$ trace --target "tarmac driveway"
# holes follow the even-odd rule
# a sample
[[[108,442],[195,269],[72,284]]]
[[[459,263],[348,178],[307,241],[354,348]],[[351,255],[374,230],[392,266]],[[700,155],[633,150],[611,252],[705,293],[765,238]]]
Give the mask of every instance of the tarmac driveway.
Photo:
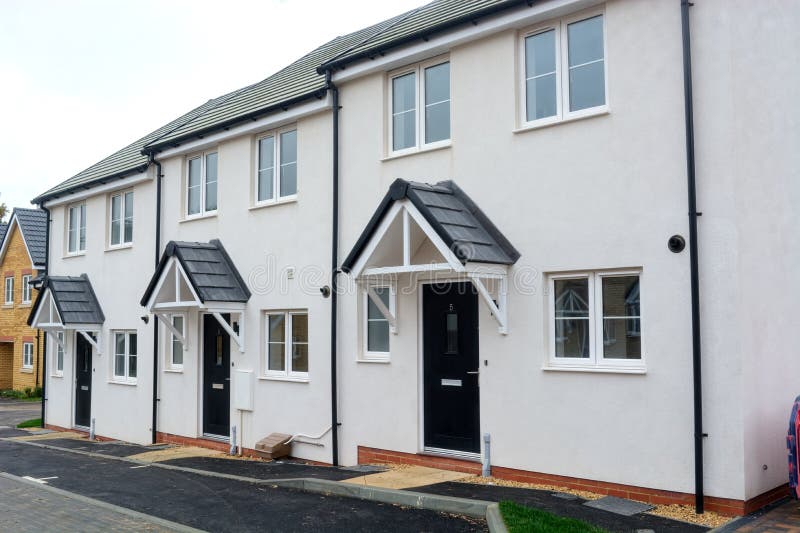
[[[41,417],[41,402],[26,402],[4,398],[0,398],[0,426],[6,426],[13,429],[19,423],[28,420]]]

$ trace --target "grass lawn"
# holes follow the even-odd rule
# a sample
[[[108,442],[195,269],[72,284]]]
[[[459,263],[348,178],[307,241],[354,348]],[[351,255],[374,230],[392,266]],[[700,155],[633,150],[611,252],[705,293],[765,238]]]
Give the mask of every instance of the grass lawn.
[[[510,533],[609,533],[602,529],[587,523],[575,519],[560,517],[545,511],[527,507],[508,501],[504,501],[499,504],[504,521]]]
[[[41,418],[35,418],[37,419],[33,419],[21,422],[22,423],[17,424],[17,428],[24,428],[41,427],[42,422]]]

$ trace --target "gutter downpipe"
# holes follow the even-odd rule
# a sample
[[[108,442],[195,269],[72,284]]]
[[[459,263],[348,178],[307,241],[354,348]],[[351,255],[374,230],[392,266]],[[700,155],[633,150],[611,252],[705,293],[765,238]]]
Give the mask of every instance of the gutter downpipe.
[[[337,278],[339,273],[338,258],[339,184],[339,94],[338,89],[332,80],[332,74],[331,70],[326,70],[326,88],[331,91],[332,97],[332,194],[332,231],[331,316],[331,406],[332,446],[332,466],[339,466],[338,417],[337,349],[337,297],[338,293]]]
[[[692,329],[694,421],[695,479],[695,508],[697,514],[704,514],[704,484],[703,439],[707,436],[703,431],[702,406],[701,347],[700,312],[699,301],[699,269],[697,233],[697,218],[702,215],[697,211],[696,194],[695,153],[694,141],[692,81],[689,9],[693,4],[688,0],[680,0],[681,10],[685,113],[689,229],[690,272],[691,278],[691,307]]]
[[[153,320],[153,380],[152,409],[151,438],[154,445],[157,441],[157,426],[158,404],[160,400],[158,396],[158,366],[159,358],[158,354],[159,342],[159,335],[158,320]],[[154,152],[149,152],[149,163],[154,164],[156,168],[156,217],[155,240],[155,266],[158,267],[160,256],[161,220],[161,210],[162,180],[163,176],[161,163],[155,159]]]
[[[47,389],[46,385],[47,381],[47,336],[46,332],[43,338],[41,358],[42,378],[41,422],[41,427],[45,428],[45,418],[47,395]],[[50,210],[44,206],[43,200],[38,206],[46,213],[47,222],[46,227],[45,267],[45,275],[48,275],[49,267],[50,233],[50,227],[51,223],[50,214]]]

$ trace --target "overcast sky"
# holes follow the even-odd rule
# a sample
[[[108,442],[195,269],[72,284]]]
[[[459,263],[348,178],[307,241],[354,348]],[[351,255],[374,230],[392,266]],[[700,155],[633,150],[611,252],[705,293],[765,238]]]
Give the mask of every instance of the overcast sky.
[[[201,0],[0,0],[0,160],[3,170],[0,180],[0,201],[11,207],[29,207],[30,199],[207,100],[262,79],[326,41],[423,4],[426,0],[361,1],[357,0],[229,0],[213,2]]]

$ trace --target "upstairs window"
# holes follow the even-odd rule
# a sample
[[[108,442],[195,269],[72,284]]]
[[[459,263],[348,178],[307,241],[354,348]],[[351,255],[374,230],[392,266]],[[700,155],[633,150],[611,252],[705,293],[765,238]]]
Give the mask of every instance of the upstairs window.
[[[187,209],[186,213],[188,217],[200,216],[216,212],[217,208],[218,178],[218,152],[208,152],[193,157],[188,160],[187,179]]]
[[[298,189],[297,129],[270,133],[257,139],[257,171],[255,187],[256,205],[263,205],[296,197]]]
[[[390,145],[392,153],[403,153],[426,147],[432,147],[444,144],[450,140],[450,62],[434,61],[401,70],[390,77]]]
[[[130,191],[122,193],[111,195],[110,232],[110,247],[123,246],[132,243],[133,237],[133,203],[134,195],[133,191]]]
[[[80,204],[68,207],[67,248],[69,254],[77,254],[86,251],[86,204]]]
[[[135,383],[137,376],[137,352],[138,348],[137,343],[137,333],[130,331],[126,332],[122,331],[113,332],[113,344],[114,349],[113,366],[113,376],[115,381]]]
[[[5,277],[4,290],[4,305],[13,305],[14,300],[13,296],[14,288],[14,276]]]
[[[603,111],[606,107],[606,86],[604,17],[602,13],[561,20],[528,33],[523,36],[523,112],[522,123],[533,125],[555,122],[563,119],[588,115]]]
[[[22,276],[22,303],[27,304],[31,303],[32,295],[32,290],[31,283],[32,275],[28,274]]]
[[[642,333],[640,309],[640,272],[608,272],[604,271],[551,276],[550,283],[551,309],[551,351],[550,364],[554,366],[617,367],[643,367]]]

